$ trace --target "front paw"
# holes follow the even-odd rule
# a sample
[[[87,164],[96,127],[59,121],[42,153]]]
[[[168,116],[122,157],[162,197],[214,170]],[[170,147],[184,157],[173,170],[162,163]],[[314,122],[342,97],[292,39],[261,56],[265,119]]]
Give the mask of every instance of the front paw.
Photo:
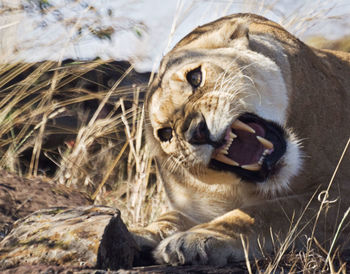
[[[238,260],[242,260],[242,249],[232,238],[215,234],[191,231],[181,232],[165,239],[160,243],[154,252],[155,257],[157,262],[162,264],[181,265],[189,264],[196,265],[204,265],[223,266]]]

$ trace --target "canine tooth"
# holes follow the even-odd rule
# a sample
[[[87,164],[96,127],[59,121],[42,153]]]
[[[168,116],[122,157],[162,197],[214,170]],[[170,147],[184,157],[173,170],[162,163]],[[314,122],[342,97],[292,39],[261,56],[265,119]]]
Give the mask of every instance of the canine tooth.
[[[253,164],[245,165],[241,166],[241,168],[252,171],[256,171],[260,170],[261,166],[257,163]]]
[[[256,136],[256,137],[258,140],[265,148],[270,149],[270,150],[274,148],[274,147],[273,143],[272,143],[266,139],[260,136]]]
[[[238,163],[222,154],[218,154],[214,156],[213,159],[217,160],[226,164],[234,166],[239,166],[239,163]]]
[[[251,133],[255,133],[255,130],[253,128],[239,120],[235,120],[233,124],[232,123],[231,128],[239,130],[242,130],[247,131]]]

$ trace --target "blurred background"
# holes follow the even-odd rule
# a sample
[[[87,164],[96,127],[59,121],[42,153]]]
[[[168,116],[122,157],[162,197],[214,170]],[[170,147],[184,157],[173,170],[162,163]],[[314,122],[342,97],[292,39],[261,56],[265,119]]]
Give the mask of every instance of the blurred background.
[[[133,62],[138,71],[149,71],[156,67],[162,55],[168,51],[177,41],[197,26],[211,21],[225,15],[240,12],[253,12],[269,18],[281,24],[291,32],[305,41],[310,41],[317,46],[322,46],[331,40],[336,40],[350,35],[350,4],[349,0],[243,0],[143,0],[103,0],[99,1],[87,0],[2,0],[0,6],[0,23],[1,53],[0,57],[2,61],[19,60],[29,61],[56,60],[69,58],[78,59],[93,59],[97,57],[108,59],[128,60]]]

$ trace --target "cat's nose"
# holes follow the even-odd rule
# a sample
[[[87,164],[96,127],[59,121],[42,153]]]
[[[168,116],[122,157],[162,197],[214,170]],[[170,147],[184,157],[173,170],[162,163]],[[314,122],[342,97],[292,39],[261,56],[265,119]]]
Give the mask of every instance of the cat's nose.
[[[197,145],[206,144],[210,143],[210,134],[207,125],[205,121],[200,121],[192,130],[191,135],[191,139],[190,137],[189,143]]]

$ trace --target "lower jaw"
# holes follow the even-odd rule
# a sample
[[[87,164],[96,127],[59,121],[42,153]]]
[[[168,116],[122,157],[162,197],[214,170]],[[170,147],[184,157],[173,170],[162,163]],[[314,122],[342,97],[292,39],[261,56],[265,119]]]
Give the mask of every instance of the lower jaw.
[[[216,171],[221,172],[231,173],[238,177],[244,181],[249,182],[253,182],[251,183],[258,182],[256,183],[262,182],[266,180],[268,176],[265,175],[261,173],[261,169],[259,172],[254,172],[245,170],[238,167],[224,168],[220,168],[221,163],[219,162],[215,163],[215,165],[211,163],[209,167],[209,168]]]
[[[282,162],[283,156],[275,162],[265,161],[261,164],[260,169],[256,171],[252,171],[239,167],[228,165],[212,158],[208,166],[209,169],[220,172],[231,173],[238,177],[246,182],[257,183],[262,183],[278,174],[283,166]]]
[[[207,184],[234,184],[238,182],[253,183],[262,184],[272,178],[276,176],[280,171],[283,166],[281,158],[273,167],[267,168],[265,163],[263,163],[259,171],[251,171],[243,169],[239,167],[228,166],[221,162],[211,159],[209,163],[201,163],[195,166],[189,166],[184,168],[195,177],[199,179]]]

